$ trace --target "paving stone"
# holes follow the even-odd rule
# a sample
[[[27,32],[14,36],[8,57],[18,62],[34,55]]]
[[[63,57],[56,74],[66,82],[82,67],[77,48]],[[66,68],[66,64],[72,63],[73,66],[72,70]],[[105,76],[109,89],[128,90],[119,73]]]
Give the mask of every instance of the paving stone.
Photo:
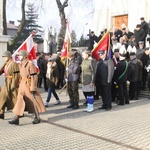
[[[59,105],[54,105],[55,101],[53,96],[47,108],[47,112],[40,114],[41,119],[45,122],[35,125],[32,124],[34,116],[29,114],[25,113],[25,117],[21,118],[19,126],[11,125],[7,122],[15,116],[10,111],[5,114],[5,120],[0,120],[0,150],[72,150],[131,150],[135,149],[148,150],[150,149],[150,130],[149,126],[150,122],[150,99],[140,97],[140,99],[135,101],[131,101],[130,105],[119,106],[114,103],[111,111],[99,110],[98,109],[102,104],[102,99],[98,100],[94,102],[95,111],[91,113],[87,113],[82,111],[87,107],[82,104],[85,100],[82,92],[80,88],[80,109],[74,110],[65,108],[69,103],[69,97],[64,90],[59,96],[62,103]],[[45,101],[47,94],[46,92],[40,91],[44,102]]]

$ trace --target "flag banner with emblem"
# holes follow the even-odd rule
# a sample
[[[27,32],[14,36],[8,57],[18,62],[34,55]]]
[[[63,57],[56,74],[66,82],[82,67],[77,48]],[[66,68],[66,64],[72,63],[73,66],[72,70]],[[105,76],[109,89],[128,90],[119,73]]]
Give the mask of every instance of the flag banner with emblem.
[[[34,46],[33,38],[33,34],[30,34],[29,36],[20,46],[13,54],[12,57],[16,62],[20,62],[20,60],[18,58],[18,52],[21,50],[26,50],[28,53],[28,58],[29,60],[33,61],[34,65],[35,64],[37,72],[39,72],[39,67],[38,69],[36,54]]]
[[[93,49],[92,52],[92,56],[97,60],[99,60],[99,57],[98,52],[101,50],[106,50],[107,52],[107,54],[109,54],[109,50],[110,40],[110,32],[107,32],[97,44]]]
[[[66,57],[68,53],[69,50],[70,52],[71,48],[71,39],[70,32],[69,23],[69,19],[67,19],[66,26],[66,30],[65,37],[62,49],[61,57],[62,59],[66,58]]]

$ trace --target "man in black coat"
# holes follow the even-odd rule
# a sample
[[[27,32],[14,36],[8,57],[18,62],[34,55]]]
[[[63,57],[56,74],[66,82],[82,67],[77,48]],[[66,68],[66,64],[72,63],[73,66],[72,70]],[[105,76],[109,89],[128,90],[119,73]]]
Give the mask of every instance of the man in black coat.
[[[118,100],[119,98],[118,105],[120,105],[129,104],[129,100],[128,96],[126,82],[127,82],[127,78],[128,62],[124,59],[126,58],[126,54],[124,53],[120,53],[119,60],[118,65],[117,63],[116,69],[114,75],[114,80],[116,84],[116,86],[118,89]]]
[[[145,20],[144,17],[142,17],[140,18],[141,22],[141,29],[143,29],[145,33],[145,39],[148,33],[149,28],[148,24]]]
[[[136,53],[134,52],[130,52],[130,59],[128,71],[128,80],[130,81],[129,90],[129,96],[130,100],[138,100],[138,98],[140,90],[140,83],[142,79],[142,69],[143,65],[141,61],[140,60],[136,58]]]
[[[142,29],[140,24],[138,24],[137,23],[136,28],[134,31],[135,39],[135,41],[137,44],[139,48],[139,43],[138,45],[139,41],[145,41],[145,34],[144,29]]]
[[[94,42],[97,42],[97,37],[94,32],[95,31],[91,31],[90,37],[89,40],[90,43],[89,44],[88,50],[91,51],[92,51],[92,50],[94,47]]]
[[[120,30],[116,27],[115,28],[115,32],[114,30],[115,38],[116,36],[118,43],[120,39],[121,36],[122,38],[122,31]]]
[[[103,103],[101,108],[100,106],[100,109],[111,110],[112,95],[111,94],[111,85],[112,79],[114,72],[114,64],[112,60],[107,58],[107,54],[105,50],[100,50],[99,52],[99,56],[100,58],[97,64],[97,66],[95,76],[95,85],[99,87],[100,91],[101,91],[102,101]]]

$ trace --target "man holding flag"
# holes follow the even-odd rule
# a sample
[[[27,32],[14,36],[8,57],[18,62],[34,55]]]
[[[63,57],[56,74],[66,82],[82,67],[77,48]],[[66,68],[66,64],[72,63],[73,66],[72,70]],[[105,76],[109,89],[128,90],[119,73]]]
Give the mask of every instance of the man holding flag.
[[[102,103],[102,107],[100,107],[100,109],[111,110],[111,104],[112,100],[111,91],[111,85],[112,79],[114,72],[114,64],[112,60],[108,58],[109,53],[110,37],[110,32],[108,31],[102,38],[98,43],[96,47],[92,50],[92,56],[97,60],[98,60],[95,76],[95,86],[99,88],[101,92],[102,99],[103,105]]]
[[[102,98],[102,103],[103,101],[102,107],[99,108],[101,109],[110,110],[112,106],[111,105],[112,100],[111,89],[111,85],[112,79],[114,72],[114,65],[112,60],[107,58],[107,54],[105,50],[100,50],[98,54],[99,54],[99,58],[100,58],[97,64],[97,67],[95,77],[95,85],[100,89]]]

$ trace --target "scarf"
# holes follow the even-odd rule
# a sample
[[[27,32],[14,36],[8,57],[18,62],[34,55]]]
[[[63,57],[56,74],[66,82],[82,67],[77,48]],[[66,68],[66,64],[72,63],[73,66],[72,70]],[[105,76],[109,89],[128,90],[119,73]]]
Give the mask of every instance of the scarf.
[[[47,69],[46,78],[50,79],[51,77],[51,72],[52,68],[56,65],[56,63],[55,61],[52,65],[51,67],[48,63],[47,65]]]

